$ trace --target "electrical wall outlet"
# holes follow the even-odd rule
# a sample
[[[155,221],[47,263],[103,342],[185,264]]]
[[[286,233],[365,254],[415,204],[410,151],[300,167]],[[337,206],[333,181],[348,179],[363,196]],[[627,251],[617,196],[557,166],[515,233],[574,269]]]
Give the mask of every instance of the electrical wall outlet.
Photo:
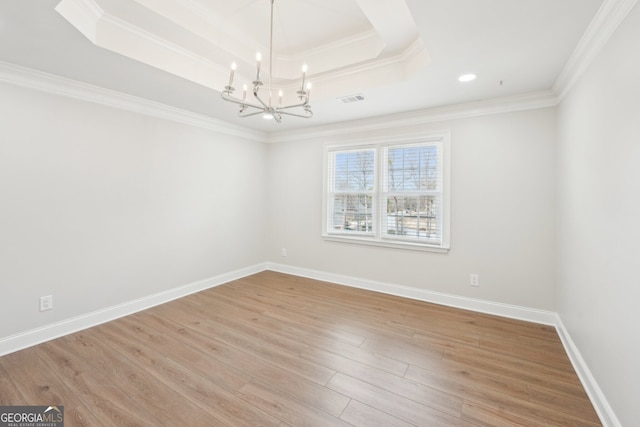
[[[40,311],[45,311],[54,309],[53,308],[53,299],[52,295],[48,295],[50,296],[44,296],[40,297]]]
[[[287,250],[286,248],[282,248],[281,251],[281,256],[283,257],[287,257]]]
[[[470,274],[470,285],[475,287],[479,287],[479,275],[477,274]]]

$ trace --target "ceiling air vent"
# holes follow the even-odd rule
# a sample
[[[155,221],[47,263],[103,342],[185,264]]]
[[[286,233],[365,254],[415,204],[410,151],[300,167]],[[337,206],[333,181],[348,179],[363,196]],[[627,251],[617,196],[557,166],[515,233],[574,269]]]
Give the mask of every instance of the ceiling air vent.
[[[365,99],[363,95],[361,94],[357,94],[355,95],[351,95],[340,97],[336,99],[341,102],[346,104],[351,103],[363,101]]]

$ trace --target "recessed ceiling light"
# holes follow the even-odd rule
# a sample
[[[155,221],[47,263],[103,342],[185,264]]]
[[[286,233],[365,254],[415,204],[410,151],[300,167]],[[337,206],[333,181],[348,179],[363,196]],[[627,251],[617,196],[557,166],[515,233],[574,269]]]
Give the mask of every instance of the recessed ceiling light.
[[[465,74],[460,76],[458,79],[461,82],[470,82],[476,79],[477,78],[476,74],[470,73],[469,74]]]

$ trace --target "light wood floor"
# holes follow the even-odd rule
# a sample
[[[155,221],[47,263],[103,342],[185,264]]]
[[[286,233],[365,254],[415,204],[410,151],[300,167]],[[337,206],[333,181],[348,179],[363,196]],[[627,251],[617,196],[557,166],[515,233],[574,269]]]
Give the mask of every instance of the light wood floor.
[[[0,358],[0,405],[65,405],[66,427],[111,425],[190,426],[503,426],[601,426],[553,328],[394,297],[271,272],[265,272]]]

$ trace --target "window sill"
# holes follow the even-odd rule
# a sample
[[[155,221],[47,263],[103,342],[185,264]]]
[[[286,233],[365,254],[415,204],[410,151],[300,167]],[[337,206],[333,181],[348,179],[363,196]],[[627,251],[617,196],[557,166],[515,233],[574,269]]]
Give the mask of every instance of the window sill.
[[[408,242],[403,242],[383,240],[376,240],[369,238],[350,237],[324,234],[322,237],[326,241],[370,246],[374,246],[398,249],[438,253],[445,254],[449,252],[450,248],[439,246]]]

